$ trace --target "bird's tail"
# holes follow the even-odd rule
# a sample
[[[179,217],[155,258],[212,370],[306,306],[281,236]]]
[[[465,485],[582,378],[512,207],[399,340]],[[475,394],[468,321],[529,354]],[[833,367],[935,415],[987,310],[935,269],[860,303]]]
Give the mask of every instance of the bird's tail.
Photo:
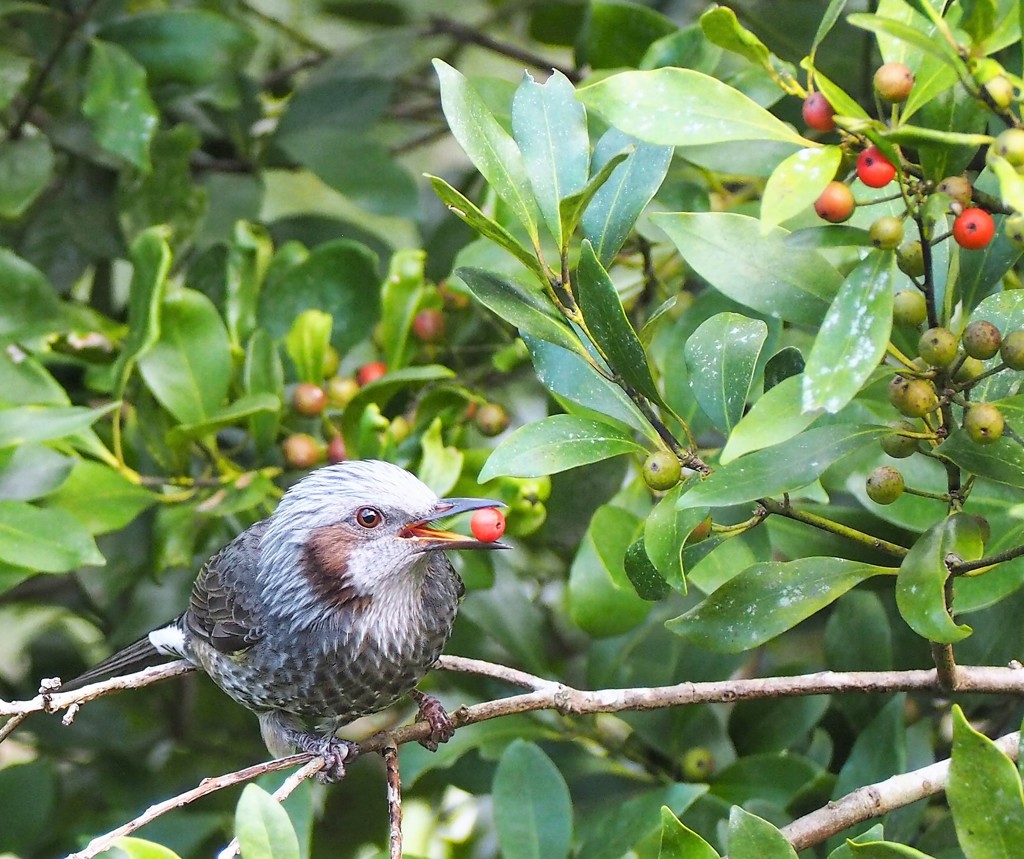
[[[60,691],[72,691],[92,683],[133,672],[167,662],[175,658],[188,658],[184,643],[184,638],[179,618],[166,626],[156,630],[139,640],[117,652],[82,674],[60,685]]]

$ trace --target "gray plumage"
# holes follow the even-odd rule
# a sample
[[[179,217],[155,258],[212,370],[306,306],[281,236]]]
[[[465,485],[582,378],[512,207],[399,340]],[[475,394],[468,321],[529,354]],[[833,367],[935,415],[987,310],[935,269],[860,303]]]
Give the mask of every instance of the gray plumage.
[[[207,561],[196,579],[188,608],[180,617],[63,687],[69,690],[160,656],[183,657],[206,672],[231,698],[259,715],[264,741],[275,756],[300,750],[322,752],[339,778],[345,754],[332,739],[336,728],[358,717],[384,709],[411,691],[439,656],[451,632],[464,584],[441,549],[452,548],[500,548],[429,527],[435,519],[496,503],[477,499],[439,499],[424,483],[397,466],[377,461],[352,461],[314,471],[288,491],[271,517],[250,527]],[[308,722],[321,724],[321,735],[309,732]]]

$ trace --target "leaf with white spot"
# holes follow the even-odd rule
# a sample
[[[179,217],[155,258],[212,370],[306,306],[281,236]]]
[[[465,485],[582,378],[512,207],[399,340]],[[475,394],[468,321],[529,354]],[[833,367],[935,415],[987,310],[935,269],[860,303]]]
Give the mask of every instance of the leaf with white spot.
[[[772,228],[803,212],[813,205],[827,184],[834,178],[841,159],[841,149],[835,146],[803,148],[787,158],[773,171],[766,184],[761,203],[761,233],[767,233]]]

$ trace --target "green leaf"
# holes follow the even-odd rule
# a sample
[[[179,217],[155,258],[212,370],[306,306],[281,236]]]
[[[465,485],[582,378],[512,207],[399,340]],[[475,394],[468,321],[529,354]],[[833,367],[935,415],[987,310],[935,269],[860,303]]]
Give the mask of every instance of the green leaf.
[[[117,383],[117,395],[122,395],[133,367],[138,358],[154,346],[160,337],[161,312],[167,279],[171,263],[171,253],[167,240],[167,229],[161,225],[144,231],[136,238],[131,247],[131,259],[133,270],[129,293],[128,312],[128,333],[113,372]]]
[[[954,553],[963,560],[976,560],[982,556],[983,546],[978,519],[965,514],[955,514],[941,520],[919,538],[901,564],[897,580],[896,601],[900,614],[911,628],[920,635],[934,642],[951,643],[959,641],[971,634],[971,626],[955,624],[946,609],[945,585],[951,574],[946,565],[947,554]]]
[[[265,227],[244,221],[237,221],[233,228],[233,238],[228,251],[224,313],[233,348],[239,348],[255,331],[259,295],[268,266],[273,255],[273,242]]]
[[[580,305],[587,326],[596,343],[602,350],[612,370],[651,401],[660,402],[661,398],[653,379],[644,349],[626,315],[611,279],[598,260],[590,241],[584,240],[576,280]]]
[[[824,75],[818,69],[814,69],[814,81],[839,116],[856,119],[871,120],[870,116],[858,102],[841,88]],[[809,68],[809,64],[805,61],[804,65]]]
[[[621,508],[608,504],[598,508],[594,514],[570,568],[568,592],[569,614],[574,624],[592,636],[603,637],[621,634],[639,625],[651,611],[651,604],[637,596],[625,572],[624,563],[626,551],[635,539],[640,523],[636,516]]]
[[[810,429],[783,443],[750,453],[723,466],[685,492],[680,499],[680,507],[707,506],[728,506],[797,490],[813,482],[830,466],[889,432],[885,427],[845,424],[836,424]]]
[[[752,649],[776,637],[834,601],[859,583],[873,576],[894,574],[894,569],[833,557],[809,557],[787,562],[774,561],[755,564],[728,580],[698,605],[665,624],[670,630],[698,646],[718,652],[737,653]]]
[[[999,181],[999,193],[1001,200],[1019,212],[1024,212],[1024,178],[1017,174],[1016,169],[1004,158],[996,154],[994,150],[989,150],[986,156],[987,164]]]
[[[563,236],[560,202],[582,190],[587,183],[590,156],[586,117],[583,107],[576,99],[573,84],[556,69],[544,84],[538,84],[529,73],[525,74],[512,102],[512,125],[514,138],[521,151],[527,175],[541,213],[558,247],[562,249],[569,236]]]
[[[594,0],[587,7],[587,23],[581,34],[578,51],[580,60],[595,69],[618,68],[625,66],[638,66],[649,46],[658,39],[677,30],[677,26],[668,18],[654,9],[636,3]]]
[[[1024,835],[1024,797],[1021,786],[1021,780],[1013,763],[991,740],[973,728],[966,719],[959,705],[953,704],[953,741],[948,783],[946,793],[961,848],[968,859],[1011,859],[1018,854]]]
[[[785,238],[785,245],[793,250],[844,247],[873,247],[869,231],[863,228],[845,225],[807,227],[795,230]]]
[[[33,64],[29,58],[4,49],[0,49],[0,109],[6,109],[17,96],[29,79],[31,75]]]
[[[527,249],[503,226],[487,216],[472,202],[442,179],[428,174],[424,174],[429,180],[438,196],[453,213],[474,230],[507,250],[542,281],[546,281],[544,271],[535,255]]]
[[[846,278],[823,321],[809,355],[804,373],[802,408],[807,412],[822,409],[830,413],[836,413],[849,403],[868,379],[885,354],[891,335],[895,270],[894,253],[887,251],[877,251],[868,255]]]
[[[269,332],[262,328],[257,328],[250,337],[246,352],[242,376],[245,393],[249,396],[273,396],[280,403],[283,396],[284,374],[282,363],[278,351]],[[258,450],[265,451],[275,444],[280,417],[278,411],[254,413],[249,422],[250,433]]]
[[[385,346],[385,362],[390,370],[399,369],[408,363],[410,351],[407,347],[410,330],[425,290],[425,278],[424,269],[426,254],[423,250],[398,250],[393,256],[381,292],[381,319],[380,340]]]
[[[766,184],[761,201],[761,231],[766,234],[772,228],[805,211],[812,206],[828,183],[834,179],[841,160],[841,150],[837,145],[802,149],[787,158],[773,171]]]
[[[742,416],[753,380],[756,367],[768,333],[767,325],[762,321],[749,318],[737,313],[725,312],[716,315],[702,323],[686,342],[685,359],[691,388],[701,407],[717,428],[727,435]]]
[[[703,13],[699,19],[700,27],[709,41],[733,53],[738,54],[754,64],[771,70],[771,53],[759,38],[740,24],[733,10],[722,6],[716,6]]]
[[[319,310],[310,308],[300,313],[295,319],[285,341],[286,351],[294,366],[299,380],[319,385],[324,379],[323,367],[327,350],[330,345],[333,321],[330,315]]]
[[[830,0],[829,5],[822,17],[812,43],[811,50],[812,56],[830,32],[838,20],[845,7],[847,0]]]
[[[884,841],[878,841],[863,843],[858,843],[848,839],[846,845],[850,850],[850,855],[859,859],[935,859],[931,856],[907,845]]]
[[[858,788],[883,781],[891,776],[904,772],[907,766],[906,729],[905,719],[906,697],[899,693],[891,698],[860,731],[840,772],[831,793],[832,799],[838,799]]]
[[[188,289],[182,289],[167,297],[163,302],[160,338],[139,360],[139,368],[147,385],[159,402],[181,423],[192,424],[207,420],[220,410],[227,396],[231,375],[230,346],[226,329],[212,302],[204,294]]]
[[[797,859],[797,854],[783,834],[772,824],[738,806],[734,806],[730,811],[728,843],[730,859]]]
[[[643,539],[637,539],[627,548],[624,558],[624,572],[639,597],[644,600],[653,601],[661,600],[671,592],[669,584],[662,576],[649,557],[646,551]]]
[[[85,80],[85,95],[81,110],[93,123],[100,146],[107,151],[122,158],[138,170],[146,171],[150,168],[149,147],[159,122],[159,113],[148,91],[145,69],[123,48],[118,45],[94,39],[91,43],[89,62]]]
[[[499,476],[532,477],[544,476],[627,453],[646,453],[645,448],[633,440],[630,435],[609,424],[570,415],[554,415],[526,425],[516,430],[492,452],[480,473],[479,478],[481,483]]]
[[[589,179],[581,190],[562,199],[559,204],[559,213],[562,236],[564,240],[569,240],[576,229],[593,199],[601,188],[608,182],[616,168],[627,159],[633,150],[629,152],[620,152],[614,155],[602,165],[598,171]]]
[[[455,485],[462,471],[465,456],[463,452],[456,447],[444,444],[442,433],[443,427],[441,418],[437,417],[431,423],[428,429],[420,436],[420,444],[423,454],[417,476],[440,497],[447,495]]]
[[[719,854],[700,836],[681,823],[668,807],[663,806],[661,810],[662,819],[661,840],[658,859],[720,859]]]
[[[79,460],[62,486],[44,500],[44,506],[51,508],[60,508],[71,514],[94,535],[118,530],[129,524],[137,515],[157,502],[158,496],[133,482],[114,469],[89,460]]]
[[[536,744],[516,739],[505,749],[495,772],[492,793],[495,821],[502,856],[508,859],[557,859],[568,855],[572,839],[572,806],[568,788],[559,770],[547,755]]]
[[[640,841],[650,838],[656,840],[662,826],[661,807],[667,807],[681,816],[708,792],[705,785],[673,783],[668,786],[644,791],[623,800],[614,801],[614,815],[607,810],[612,806],[597,809],[592,823],[579,851],[579,856],[588,859],[619,859],[632,853]]]
[[[436,59],[432,62],[439,78],[442,107],[454,137],[495,192],[505,203],[525,228],[535,246],[539,244],[534,202],[527,194],[529,179],[523,156],[515,142],[500,126],[478,93],[462,74],[443,61]]]
[[[955,68],[960,61],[954,48],[945,39],[925,31],[929,28],[920,28],[886,17],[864,13],[854,13],[846,17],[850,25],[876,33],[893,37],[939,59]]]
[[[130,837],[122,837],[115,842],[114,847],[123,853],[130,859],[180,859],[179,855],[165,846],[142,839]]]
[[[271,795],[255,784],[249,784],[244,789],[238,803],[235,818],[235,834],[238,839],[241,854],[244,859],[299,859],[300,854],[297,836],[287,813]]]
[[[825,316],[832,300],[842,284],[842,275],[821,255],[812,251],[796,254],[786,244],[787,231],[776,227],[764,236],[760,231],[760,222],[754,218],[733,212],[657,214],[651,217],[676,245],[686,262],[703,278],[718,290],[738,302],[768,315],[793,323],[817,326]]]
[[[582,224],[585,235],[593,244],[602,265],[610,266],[639,217],[663,182],[672,159],[672,147],[643,143],[613,127],[602,136],[594,149],[593,166],[597,171],[595,179],[599,178],[608,166],[619,159],[625,148],[632,147],[632,151],[611,172],[610,176],[594,193],[582,216]]]
[[[746,453],[779,444],[792,438],[808,427],[821,414],[820,410],[804,412],[801,405],[803,382],[803,375],[794,375],[786,378],[769,389],[759,398],[733,428],[720,455],[720,464],[725,465]]]
[[[202,421],[190,424],[182,424],[171,429],[168,436],[171,445],[178,444],[185,440],[208,436],[230,426],[249,421],[258,415],[277,414],[281,409],[281,400],[277,396],[267,393],[247,394],[222,408]]]
[[[957,429],[936,449],[936,453],[946,457],[956,465],[973,474],[1011,486],[1024,488],[1024,450],[1019,443],[1005,436],[993,443],[980,445],[973,441],[963,429]]]
[[[576,334],[560,316],[548,298],[537,290],[529,290],[517,282],[489,271],[475,268],[459,267],[454,274],[462,279],[476,298],[498,316],[519,329],[521,333],[531,335],[581,355],[587,354]]]
[[[687,145],[716,144],[739,141],[775,141],[802,147],[813,145],[741,92],[712,77],[689,69],[665,68],[649,71],[629,71],[612,75],[578,90],[577,97],[589,108],[599,113],[610,123],[628,134],[648,142],[664,145]]]
[[[41,444],[26,443],[0,450],[0,500],[33,501],[51,494],[66,481],[76,460]]]
[[[269,275],[260,296],[259,321],[276,338],[283,338],[291,327],[293,320],[304,310],[314,308],[329,314],[333,321],[331,344],[344,356],[352,346],[364,339],[379,319],[379,278],[376,255],[362,244],[345,238],[321,243],[303,260],[275,277]]]
[[[47,137],[40,136],[0,142],[0,218],[20,218],[45,189],[51,180],[54,164],[53,151]]]
[[[62,314],[62,308],[53,288],[43,274],[33,266],[6,248],[0,247],[0,309],[0,337],[4,342],[21,337],[48,333],[59,324]]]
[[[56,573],[65,572],[84,565],[103,565],[105,561],[88,531],[80,521],[65,510],[39,508],[26,503],[14,501],[0,501],[0,562],[27,567],[39,572]]]
[[[0,449],[31,443],[39,443],[67,437],[90,426],[100,418],[118,408],[118,402],[94,409],[74,406],[47,406],[29,405],[0,410]]]
[[[679,509],[678,500],[687,484],[679,484],[665,494],[646,518],[644,530],[644,547],[652,563],[672,587],[684,593],[687,589],[684,548],[688,537],[707,517],[708,511],[702,507]]]

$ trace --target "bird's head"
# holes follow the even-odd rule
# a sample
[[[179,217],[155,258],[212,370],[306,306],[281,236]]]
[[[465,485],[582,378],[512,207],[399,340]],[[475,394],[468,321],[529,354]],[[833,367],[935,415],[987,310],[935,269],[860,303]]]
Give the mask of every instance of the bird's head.
[[[390,463],[371,460],[354,460],[316,470],[289,489],[273,514],[262,542],[262,569],[268,573],[298,563],[302,577],[313,592],[332,602],[371,597],[378,589],[421,572],[430,553],[438,550],[506,548],[501,543],[481,541],[436,527],[438,521],[472,510],[503,505],[492,500],[471,498],[440,498],[416,476]]]

